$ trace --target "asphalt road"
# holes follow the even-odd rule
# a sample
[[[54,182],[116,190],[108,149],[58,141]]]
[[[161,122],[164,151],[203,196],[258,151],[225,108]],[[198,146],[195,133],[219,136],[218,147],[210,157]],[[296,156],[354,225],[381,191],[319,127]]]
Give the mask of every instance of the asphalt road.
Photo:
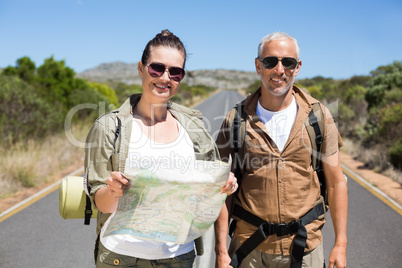
[[[63,220],[58,214],[58,191],[54,191],[48,195],[0,223],[0,268],[17,268],[21,267],[44,268],[63,268],[80,267],[87,268],[94,267],[93,260],[93,249],[95,238],[95,222],[93,218],[90,226],[85,226],[82,220]],[[348,240],[348,266],[353,268],[376,267],[401,267],[402,257],[400,251],[402,236],[401,216],[387,205],[349,177],[348,183],[349,193]],[[198,106],[206,118],[205,123],[215,139],[225,113],[238,101],[243,97],[236,92],[220,92]],[[213,238],[213,232],[212,227],[205,237],[205,245],[206,253],[201,258],[197,258],[197,267],[214,267]],[[334,234],[330,216],[327,212],[328,221],[324,228],[324,243],[325,257],[328,263],[329,253],[334,242]]]

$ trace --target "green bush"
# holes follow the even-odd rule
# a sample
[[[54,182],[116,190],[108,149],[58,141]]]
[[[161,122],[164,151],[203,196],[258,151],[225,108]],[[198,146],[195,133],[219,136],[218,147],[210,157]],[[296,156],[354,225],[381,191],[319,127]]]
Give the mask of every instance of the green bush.
[[[402,104],[391,104],[379,110],[379,117],[380,123],[378,131],[378,135],[380,135],[384,143],[387,144],[396,142],[402,135]]]
[[[310,92],[311,96],[317,99],[321,99],[323,95],[322,92],[321,87],[314,85],[316,86],[311,86],[306,89]]]
[[[388,153],[389,157],[391,163],[395,168],[402,169],[402,138],[401,138],[391,147]]]
[[[370,108],[382,105],[384,101],[384,96],[387,90],[387,86],[385,85],[375,85],[368,90],[365,96],[365,98],[369,105],[369,109]]]
[[[98,92],[104,96],[108,99],[110,103],[116,106],[119,104],[117,98],[115,91],[112,88],[105,84],[92,82],[89,82],[89,86],[94,90],[97,92]]]
[[[41,98],[34,88],[16,76],[6,76],[0,75],[0,130],[3,137],[1,142],[7,143],[28,138],[41,138],[58,130],[63,126],[64,116],[61,107],[58,107],[57,103],[50,103]]]
[[[385,93],[384,99],[386,103],[402,103],[402,88],[395,88]]]
[[[113,88],[114,88],[116,96],[117,96],[118,104],[120,104],[121,105],[127,98],[133,94],[142,92],[142,86],[140,85],[127,85],[123,83],[120,82],[120,83],[109,85]]]
[[[101,113],[107,112],[115,108],[115,106],[111,107],[109,99],[97,91],[92,88],[85,88],[78,90],[73,90],[69,96],[69,100],[68,100],[71,105],[71,109],[69,110],[69,114],[74,113],[70,115],[72,115],[74,120],[78,119],[83,120],[88,118],[93,120],[100,116],[100,112]]]

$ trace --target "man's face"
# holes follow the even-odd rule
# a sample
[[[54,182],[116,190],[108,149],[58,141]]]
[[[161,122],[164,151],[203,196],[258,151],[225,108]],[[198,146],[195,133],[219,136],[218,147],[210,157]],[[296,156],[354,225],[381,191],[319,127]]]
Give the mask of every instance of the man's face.
[[[298,74],[301,66],[301,61],[299,61],[295,69],[291,70],[285,68],[279,60],[277,65],[271,69],[265,69],[261,61],[266,57],[276,57],[280,60],[287,57],[289,57],[297,59],[296,46],[293,41],[289,39],[283,40],[278,39],[264,44],[260,57],[260,61],[258,58],[255,60],[256,70],[261,77],[262,86],[262,90],[267,90],[271,94],[275,96],[281,96],[287,93],[292,86],[295,78]]]

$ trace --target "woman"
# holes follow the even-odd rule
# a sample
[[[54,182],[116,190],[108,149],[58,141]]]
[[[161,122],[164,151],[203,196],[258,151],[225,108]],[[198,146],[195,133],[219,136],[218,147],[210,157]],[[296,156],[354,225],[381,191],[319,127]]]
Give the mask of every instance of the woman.
[[[89,193],[92,201],[101,213],[98,213],[98,239],[95,254],[97,267],[109,267],[113,266],[132,267],[192,267],[195,257],[195,247],[200,251],[197,247],[197,240],[184,244],[179,244],[141,239],[126,235],[101,236],[110,221],[110,215],[116,211],[120,197],[127,188],[132,186],[123,174],[134,165],[135,160],[147,158],[158,159],[164,158],[169,159],[174,154],[176,160],[178,156],[186,161],[203,160],[210,161],[219,160],[219,154],[214,142],[204,127],[201,114],[197,111],[169,102],[172,97],[177,93],[181,82],[185,74],[184,68],[186,59],[186,51],[180,39],[167,30],[164,30],[148,43],[144,50],[141,61],[138,65],[138,70],[142,79],[143,93],[139,95],[133,95],[118,109],[101,117],[96,121],[88,135],[85,162]],[[237,189],[236,179],[230,174],[228,181],[221,191],[230,194]]]

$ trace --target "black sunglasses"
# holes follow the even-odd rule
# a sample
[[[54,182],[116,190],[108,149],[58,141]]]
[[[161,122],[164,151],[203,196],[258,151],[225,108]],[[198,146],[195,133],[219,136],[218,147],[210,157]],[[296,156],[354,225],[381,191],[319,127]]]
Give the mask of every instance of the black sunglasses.
[[[278,57],[270,56],[271,57],[266,57],[263,59],[262,60],[258,58],[260,62],[262,62],[264,67],[267,69],[273,69],[278,63],[280,60],[282,63],[282,64],[286,69],[291,70],[295,69],[298,63],[298,62],[295,58],[289,57],[285,57],[281,59],[278,59]]]
[[[177,82],[180,82],[184,77],[185,73],[184,69],[183,69],[179,67],[171,67],[167,68],[164,64],[158,63],[152,63],[148,65],[148,73],[153,77],[158,77],[162,76],[165,71],[168,70],[169,78]]]

